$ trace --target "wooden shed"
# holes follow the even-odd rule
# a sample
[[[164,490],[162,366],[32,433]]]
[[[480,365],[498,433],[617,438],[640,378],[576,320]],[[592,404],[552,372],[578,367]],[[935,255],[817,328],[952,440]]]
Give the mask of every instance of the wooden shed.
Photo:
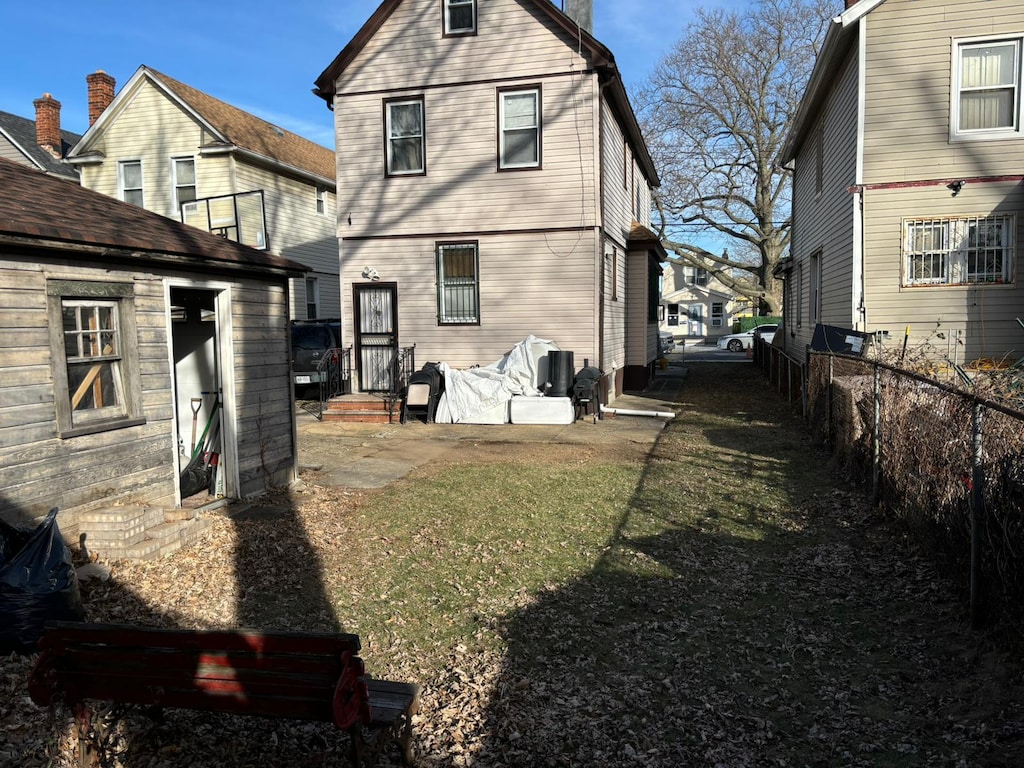
[[[196,510],[293,482],[297,473],[295,407],[290,378],[288,279],[305,274],[306,266],[224,239],[0,158],[0,517],[22,526],[59,506],[61,533],[74,541],[84,532],[91,548],[110,556],[143,557],[172,550],[203,530],[202,517]],[[180,479],[207,424],[207,454],[217,453],[217,484],[184,499]]]

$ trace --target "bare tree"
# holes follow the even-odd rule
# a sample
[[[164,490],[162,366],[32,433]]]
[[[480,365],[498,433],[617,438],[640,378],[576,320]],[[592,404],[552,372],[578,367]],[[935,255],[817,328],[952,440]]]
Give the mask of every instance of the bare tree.
[[[737,11],[700,9],[680,40],[662,60],[636,99],[648,142],[663,182],[655,200],[660,238],[673,261],[705,269],[766,314],[776,314],[781,306],[781,290],[771,272],[786,252],[790,238],[790,173],[774,164],[792,124],[834,5],[826,0],[758,0]]]

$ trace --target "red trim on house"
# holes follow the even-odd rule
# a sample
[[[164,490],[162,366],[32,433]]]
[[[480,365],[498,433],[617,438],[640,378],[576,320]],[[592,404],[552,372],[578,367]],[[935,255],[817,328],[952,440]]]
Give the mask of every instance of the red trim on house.
[[[932,186],[946,186],[956,182],[967,184],[1013,182],[1024,182],[1024,175],[1004,175],[1000,176],[956,177],[951,178],[893,182],[886,182],[849,186],[846,192],[857,193],[870,190],[913,188]]]

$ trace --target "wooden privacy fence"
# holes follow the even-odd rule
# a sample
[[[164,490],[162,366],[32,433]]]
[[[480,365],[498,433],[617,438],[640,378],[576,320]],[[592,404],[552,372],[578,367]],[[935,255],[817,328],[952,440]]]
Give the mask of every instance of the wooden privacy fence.
[[[829,444],[836,459],[851,475],[868,483],[875,503],[906,524],[911,535],[969,588],[972,626],[979,627],[993,608],[1019,613],[1024,600],[1024,413],[1000,403],[981,398],[929,378],[860,357],[812,352],[808,354],[805,411],[812,432]]]

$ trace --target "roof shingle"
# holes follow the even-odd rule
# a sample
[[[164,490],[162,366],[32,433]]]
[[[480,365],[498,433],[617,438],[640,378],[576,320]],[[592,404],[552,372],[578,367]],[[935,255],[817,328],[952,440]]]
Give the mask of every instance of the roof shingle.
[[[0,239],[15,237],[36,241],[41,246],[52,247],[53,242],[100,247],[120,251],[120,255],[142,260],[148,257],[171,257],[178,261],[191,262],[193,269],[198,265],[237,267],[298,274],[308,271],[307,267],[291,260],[228,240],[82,187],[77,182],[48,175],[40,171],[0,157]]]

